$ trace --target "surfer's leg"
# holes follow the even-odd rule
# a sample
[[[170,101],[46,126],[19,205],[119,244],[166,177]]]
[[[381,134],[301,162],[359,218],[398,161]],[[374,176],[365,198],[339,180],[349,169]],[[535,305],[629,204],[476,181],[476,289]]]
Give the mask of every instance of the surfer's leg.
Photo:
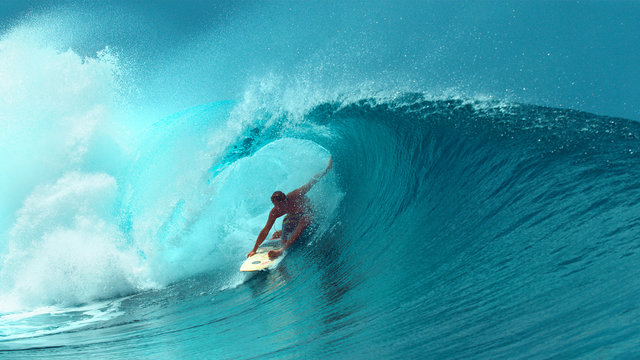
[[[281,239],[283,243],[288,240],[291,235],[295,230],[298,224],[299,220],[299,216],[287,214],[284,219],[283,221],[282,230],[282,234]]]

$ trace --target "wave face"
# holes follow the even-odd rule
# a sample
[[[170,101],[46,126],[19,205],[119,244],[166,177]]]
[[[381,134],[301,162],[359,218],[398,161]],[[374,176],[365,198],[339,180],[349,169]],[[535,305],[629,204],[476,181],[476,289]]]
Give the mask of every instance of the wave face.
[[[413,76],[419,82],[433,73],[420,71],[417,48],[440,42],[434,37],[409,47],[419,15],[445,13],[452,10],[443,5],[412,9],[392,7],[371,22],[349,22],[359,11],[340,5],[328,5],[336,17],[331,25],[350,25],[354,34],[329,36],[326,24],[318,20],[294,35],[286,24],[303,24],[320,5],[311,3],[303,8],[217,4],[204,9],[188,4],[180,10],[184,25],[167,19],[178,10],[109,2],[102,6],[71,2],[61,7],[43,7],[10,26],[0,39],[0,153],[1,163],[0,192],[0,357],[13,358],[336,358],[598,358],[633,357],[638,354],[640,271],[637,265],[640,254],[640,124],[632,120],[528,103],[495,95],[475,96],[462,90],[428,91],[429,82],[398,85]],[[292,191],[325,167],[331,155],[335,166],[309,193],[315,209],[317,229],[292,249],[276,269],[251,276],[237,272],[270,212],[269,195],[275,190]],[[393,45],[358,41],[393,25],[410,61],[390,62]],[[135,24],[148,37],[172,34],[143,46],[123,30]],[[321,30],[313,39],[329,41],[302,62],[294,54],[309,53],[308,35]],[[276,14],[288,19],[269,28],[263,17]],[[259,45],[279,33],[282,41],[265,51]],[[543,104],[556,95],[551,91],[531,102]],[[447,88],[446,81],[436,78],[436,87]],[[512,72],[508,80],[527,81]],[[244,27],[250,19],[255,27],[251,32]],[[199,72],[205,58],[208,71]],[[284,57],[267,57],[270,50]]]

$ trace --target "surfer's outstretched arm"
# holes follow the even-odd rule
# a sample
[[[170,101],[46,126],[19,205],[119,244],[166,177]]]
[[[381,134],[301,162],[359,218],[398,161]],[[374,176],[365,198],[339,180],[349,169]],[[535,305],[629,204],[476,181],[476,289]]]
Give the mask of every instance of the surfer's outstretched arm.
[[[328,165],[326,169],[320,172],[314,176],[312,178],[308,183],[297,189],[291,192],[290,194],[294,194],[300,196],[305,195],[332,167],[332,157],[330,157]]]
[[[262,243],[266,238],[274,223],[278,216],[277,216],[275,208],[270,211],[269,216],[267,222],[265,226],[260,232],[257,239],[253,249],[246,257],[250,257],[255,254],[257,250]]]

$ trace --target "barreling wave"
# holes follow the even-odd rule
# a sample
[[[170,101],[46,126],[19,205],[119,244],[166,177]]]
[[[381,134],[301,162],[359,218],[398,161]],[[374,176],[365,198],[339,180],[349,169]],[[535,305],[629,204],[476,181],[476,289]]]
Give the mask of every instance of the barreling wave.
[[[344,197],[333,239],[339,258],[329,263],[329,272],[342,274],[341,281],[355,293],[378,300],[358,315],[372,319],[361,340],[392,344],[398,336],[409,339],[402,348],[416,356],[425,348],[438,357],[504,357],[554,354],[561,357],[593,354],[601,341],[613,342],[622,353],[635,336],[630,301],[640,289],[637,270],[640,184],[639,149],[640,126],[636,122],[584,113],[529,105],[503,105],[484,101],[446,100],[426,100],[422,94],[408,94],[393,100],[364,99],[353,103],[319,105],[308,117],[328,124],[338,138],[328,147],[337,160]],[[370,354],[393,356],[397,348],[386,352],[384,345],[375,346]],[[394,335],[387,338],[381,329],[395,328]]]
[[[269,330],[252,322],[249,313],[277,313],[281,305],[268,299],[300,299],[294,321],[281,320],[280,331],[303,333],[291,346],[292,337],[272,335],[254,339],[253,357],[280,350],[294,352],[318,351],[320,344],[339,343],[340,354],[350,357],[417,357],[425,351],[438,357],[479,356],[489,358],[552,354],[563,357],[595,354],[602,340],[617,345],[610,355],[630,347],[638,330],[633,319],[639,315],[633,301],[640,290],[637,270],[640,180],[640,125],[632,121],[546,107],[457,98],[434,99],[418,92],[391,96],[317,102],[294,114],[285,108],[262,106],[248,110],[243,102],[219,102],[193,108],[156,123],[147,133],[125,176],[71,174],[33,194],[21,210],[31,232],[49,206],[62,207],[68,212],[42,222],[48,224],[39,252],[53,251],[79,239],[96,241],[104,260],[91,251],[83,265],[69,264],[68,257],[34,253],[28,259],[59,271],[42,271],[38,292],[24,290],[17,276],[13,291],[40,296],[40,305],[89,303],[93,300],[136,294],[105,306],[99,314],[109,314],[107,325],[86,332],[90,337],[114,327],[163,320],[157,331],[178,325],[205,329],[183,343],[187,356],[203,351],[203,336],[224,339],[226,330],[256,327],[258,333]],[[319,208],[321,229],[292,253],[270,277],[271,286],[260,286],[260,280],[239,277],[236,270],[266,219],[269,194],[276,189],[288,190],[300,185],[325,164],[329,154],[334,158],[334,170],[310,195]],[[54,283],[64,277],[78,284],[71,299]],[[165,301],[159,316],[136,310]],[[319,356],[333,357],[336,347],[327,347]],[[3,274],[7,275],[15,262],[5,262]],[[188,325],[173,317],[179,313],[188,318]],[[261,306],[247,300],[247,290]],[[60,220],[67,230],[50,224]],[[109,203],[109,213],[97,211]],[[141,337],[153,342],[151,332]],[[202,297],[214,296],[213,305]],[[240,352],[226,349],[225,356]],[[90,205],[77,207],[78,200]]]
[[[341,358],[353,359],[470,358],[477,359],[638,357],[640,217],[640,125],[633,121],[567,109],[638,118],[637,57],[626,49],[637,40],[637,7],[630,3],[547,3],[544,12],[522,1],[492,7],[483,2],[366,2],[183,2],[79,1],[10,1],[0,6],[0,326],[0,358],[139,359]],[[237,271],[267,219],[273,190],[291,191],[322,169],[332,155],[334,167],[309,193],[315,208],[315,232],[299,241],[273,271],[248,276]]]

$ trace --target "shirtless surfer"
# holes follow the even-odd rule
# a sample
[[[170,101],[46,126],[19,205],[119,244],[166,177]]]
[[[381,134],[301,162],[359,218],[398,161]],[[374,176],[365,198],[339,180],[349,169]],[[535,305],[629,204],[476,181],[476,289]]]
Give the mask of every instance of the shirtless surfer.
[[[281,238],[283,246],[281,250],[272,250],[267,254],[271,258],[277,258],[284,250],[288,248],[296,242],[312,220],[312,216],[311,203],[306,194],[332,167],[332,158],[330,158],[327,168],[317,174],[305,185],[285,195],[282,191],[277,191],[272,194],[271,199],[274,206],[270,212],[266,225],[260,232],[253,249],[248,255],[249,257],[255,254],[258,248],[266,238],[276,219],[284,215],[286,215],[283,221]]]

